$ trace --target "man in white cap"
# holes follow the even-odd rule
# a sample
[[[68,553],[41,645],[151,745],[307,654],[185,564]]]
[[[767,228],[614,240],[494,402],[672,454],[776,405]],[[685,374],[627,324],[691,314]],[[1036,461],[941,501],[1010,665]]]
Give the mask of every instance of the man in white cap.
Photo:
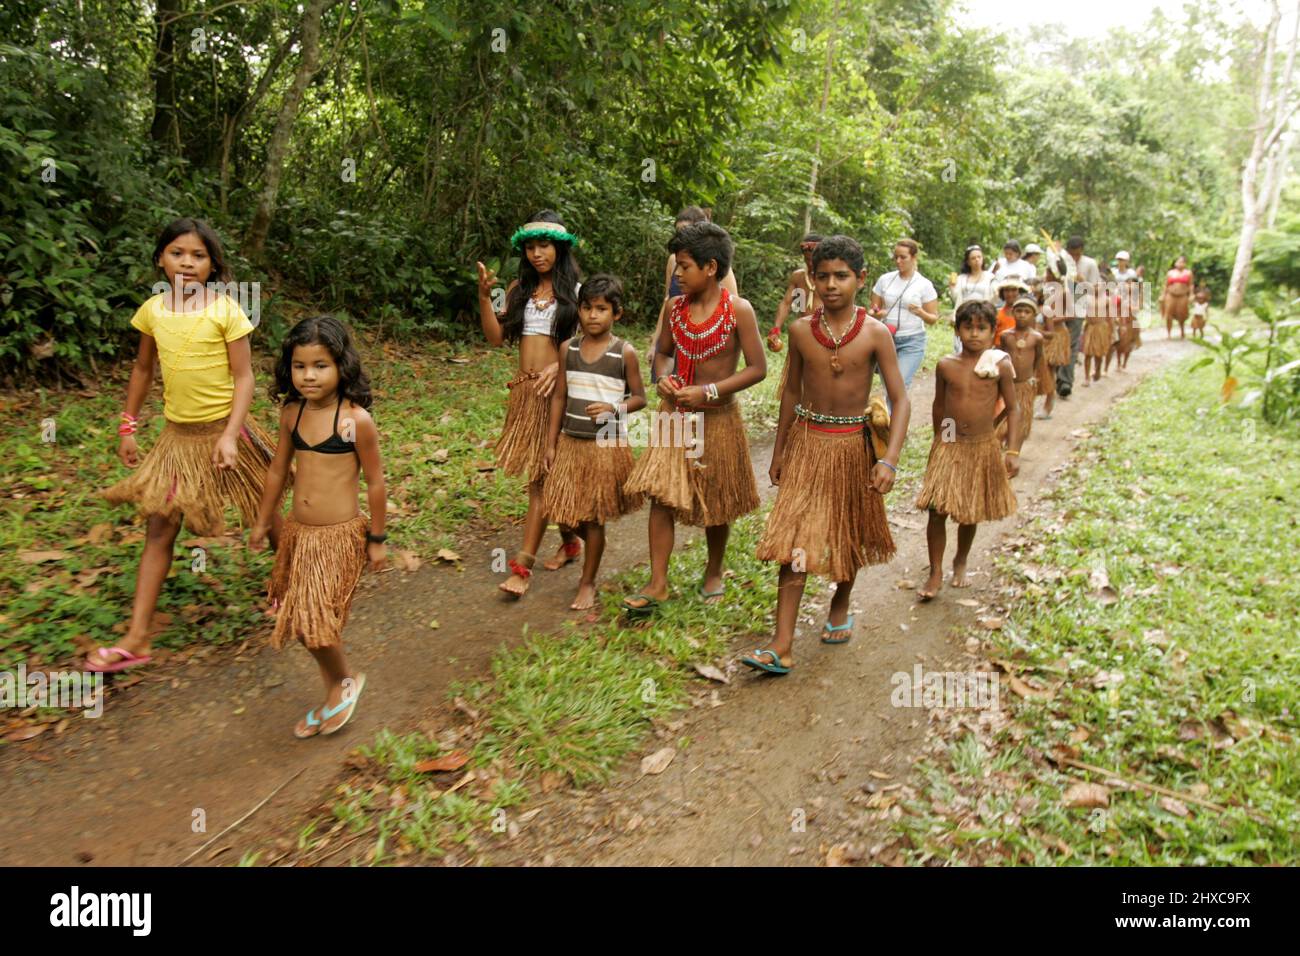
[[[1037,274],[1037,268],[1039,259],[1042,255],[1043,251],[1041,247],[1036,244],[1031,242],[1025,246],[1023,256],[1023,261],[1034,267],[1035,275]]]
[[[1114,271],[1114,278],[1116,282],[1136,281],[1138,278],[1137,272],[1130,267],[1130,255],[1126,250],[1120,250],[1115,256],[1116,267]]]
[[[995,265],[993,271],[998,280],[1005,280],[1011,278],[1024,280],[1037,276],[1036,265],[1021,258],[1021,248],[1018,241],[1011,239],[1004,244],[1003,255]]]

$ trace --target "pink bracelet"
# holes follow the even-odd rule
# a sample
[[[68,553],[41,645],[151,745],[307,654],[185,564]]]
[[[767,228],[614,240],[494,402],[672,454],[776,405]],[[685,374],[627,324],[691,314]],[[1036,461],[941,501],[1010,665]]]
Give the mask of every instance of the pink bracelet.
[[[138,419],[126,412],[122,412],[120,419],[120,423],[118,429],[119,436],[125,436],[135,434],[138,428]]]

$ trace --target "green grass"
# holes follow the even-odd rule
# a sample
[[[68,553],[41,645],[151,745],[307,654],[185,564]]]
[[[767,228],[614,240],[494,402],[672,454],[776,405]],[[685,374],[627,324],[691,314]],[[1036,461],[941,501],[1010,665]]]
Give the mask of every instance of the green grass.
[[[1300,860],[1300,759],[1295,689],[1300,679],[1300,660],[1294,652],[1295,609],[1300,603],[1300,580],[1286,565],[1300,549],[1295,507],[1300,468],[1296,433],[1277,431],[1217,403],[1219,376],[1209,369],[1188,375],[1185,362],[1137,388],[1085,445],[1052,497],[1056,514],[1033,523],[1002,568],[1019,590],[1000,631],[981,632],[991,657],[1011,661],[1021,678],[1045,686],[1064,680],[1053,698],[1017,698],[1002,680],[1003,701],[1012,700],[1012,724],[995,733],[964,732],[949,739],[944,757],[920,764],[921,788],[895,826],[909,861],[1168,865],[1293,864]],[[1062,747],[1077,761],[1219,804],[1223,812],[1183,801],[1188,812],[1148,791],[1111,786],[1109,808],[1066,808],[1062,793],[1075,781],[1109,782],[1105,777],[1048,763],[1042,756]],[[1104,568],[1118,601],[1099,602],[1090,574]]]

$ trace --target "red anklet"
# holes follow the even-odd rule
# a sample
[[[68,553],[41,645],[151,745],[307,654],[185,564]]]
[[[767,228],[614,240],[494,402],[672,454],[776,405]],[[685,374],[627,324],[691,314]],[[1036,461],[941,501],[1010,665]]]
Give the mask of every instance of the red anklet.
[[[567,557],[576,557],[581,552],[581,541],[577,540],[563,543],[563,550]]]
[[[531,577],[532,571],[531,569],[522,565],[513,559],[508,561],[508,566],[514,574],[524,579]]]

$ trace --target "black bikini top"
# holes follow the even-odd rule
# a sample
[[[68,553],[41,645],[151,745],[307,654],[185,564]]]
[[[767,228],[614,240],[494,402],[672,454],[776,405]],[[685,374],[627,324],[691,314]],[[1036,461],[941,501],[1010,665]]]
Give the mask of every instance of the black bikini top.
[[[315,446],[308,445],[299,433],[298,428],[307,400],[303,400],[298,416],[291,434],[292,443],[295,449],[301,451],[308,451],[326,454],[341,454],[352,453],[356,451],[355,442],[350,442],[342,438],[338,433],[338,422],[341,400],[336,407],[332,434],[326,439]]]

